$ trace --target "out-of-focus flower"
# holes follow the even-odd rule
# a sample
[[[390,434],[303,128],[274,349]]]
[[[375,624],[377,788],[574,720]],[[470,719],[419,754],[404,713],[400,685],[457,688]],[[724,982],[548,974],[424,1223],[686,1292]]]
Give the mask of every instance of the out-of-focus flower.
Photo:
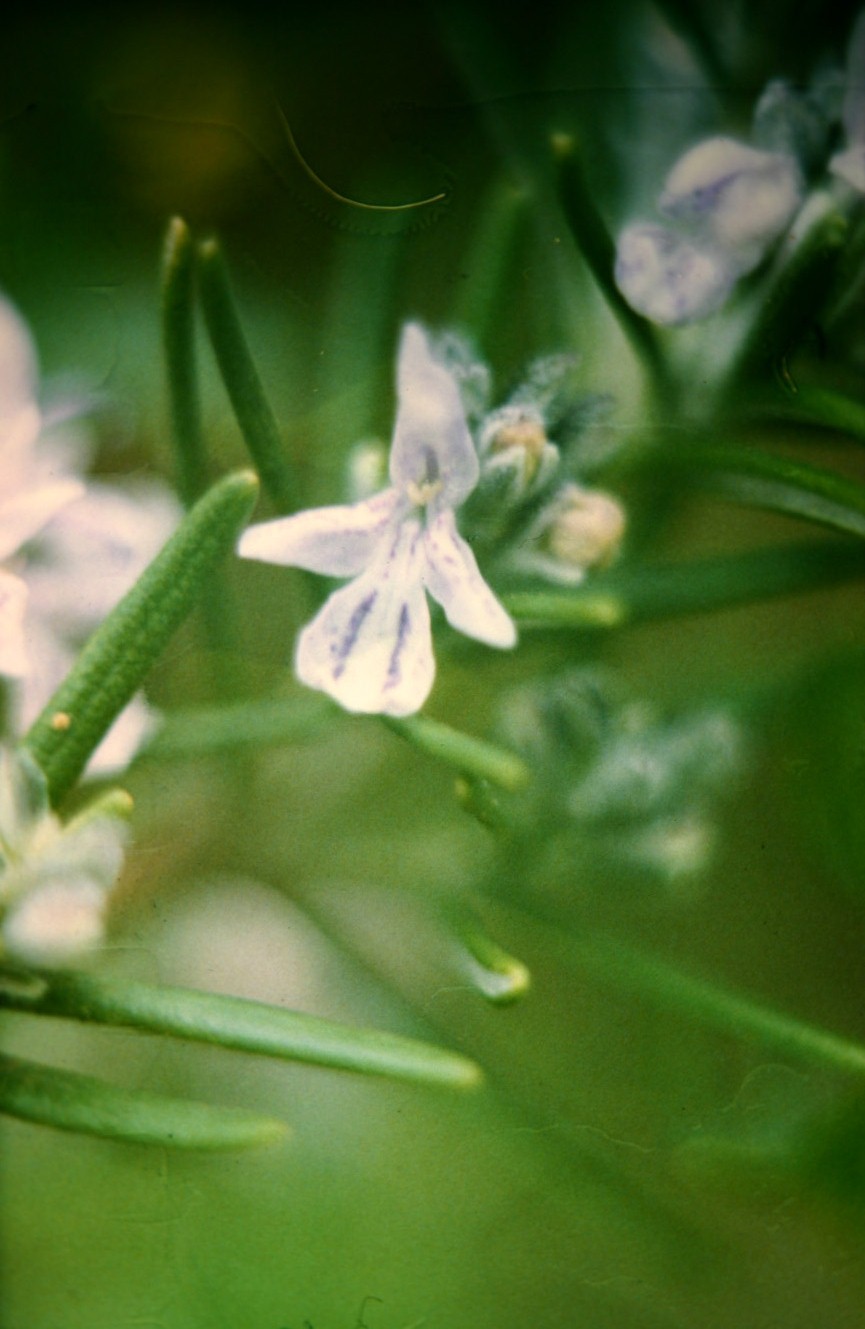
[[[848,48],[844,98],[842,109],[842,120],[846,141],[844,149],[832,157],[828,168],[856,190],[865,192],[865,10],[859,16],[853,28]]]
[[[624,509],[616,499],[601,491],[586,489],[574,483],[566,483],[539,515],[519,556],[519,567],[559,583],[575,585],[583,580],[588,570],[607,566],[615,557],[621,545],[627,524]]]
[[[127,827],[122,815],[132,804],[116,797],[85,811],[65,826],[50,810],[45,777],[26,752],[15,754],[0,748],[0,952],[8,959],[31,965],[63,965],[79,961],[102,942],[109,896],[122,866]]]
[[[25,676],[29,665],[24,629],[28,590],[17,565],[3,567],[66,505],[83,493],[83,485],[66,471],[66,459],[55,451],[37,447],[42,421],[35,399],[36,367],[35,353],[28,331],[14,308],[0,297],[0,675],[13,678]]]
[[[10,680],[9,695],[13,726],[20,732],[34,720],[73,664],[77,649],[132,585],[168,537],[180,516],[178,505],[163,487],[155,483],[118,484],[83,480],[76,474],[88,461],[81,441],[47,429],[35,399],[38,375],[35,348],[23,320],[9,303],[0,298],[0,565],[15,556],[10,568],[0,567],[0,675]],[[126,767],[154,721],[144,701],[137,697],[119,718],[90,761],[90,774],[106,774]]]
[[[709,863],[716,840],[716,803],[743,767],[742,735],[731,714],[720,708],[663,717],[652,706],[628,697],[611,678],[596,670],[575,670],[516,689],[506,699],[500,722],[501,736],[531,760],[537,774],[530,791],[509,807],[509,855],[525,850],[525,871],[547,881],[561,878],[570,890],[573,882],[602,879],[609,862],[669,884],[698,875]]]
[[[129,482],[126,487],[90,480],[84,493],[48,523],[31,549],[25,576],[30,599],[24,629],[30,662],[29,670],[13,689],[12,707],[17,730],[22,731],[31,724],[71,668],[79,647],[126,593],[166,542],[179,520],[179,505],[166,488],[157,482]],[[140,695],[126,707],[90,759],[89,774],[108,775],[125,769],[156,724],[156,717]]]
[[[426,591],[441,605],[450,623],[460,631],[498,648],[511,647],[517,639],[513,623],[481,576],[472,551],[456,530],[455,511],[478,484],[479,466],[455,376],[432,352],[425,330],[415,322],[403,328],[397,363],[398,411],[389,460],[390,488],[361,503],[312,510],[250,527],[238,544],[241,556],[354,580],[332,594],[298,640],[295,665],[301,682],[326,692],[349,711],[403,715],[417,711],[429,695],[435,671]]]
[[[615,268],[615,281],[630,306],[656,323],[673,326],[702,319],[721,307],[740,278],[757,267],[791,222],[802,201],[802,177],[796,157],[786,152],[766,151],[724,136],[715,136],[694,146],[679,159],[668,175],[657,205],[670,224],[635,222],[625,227],[618,240]]]

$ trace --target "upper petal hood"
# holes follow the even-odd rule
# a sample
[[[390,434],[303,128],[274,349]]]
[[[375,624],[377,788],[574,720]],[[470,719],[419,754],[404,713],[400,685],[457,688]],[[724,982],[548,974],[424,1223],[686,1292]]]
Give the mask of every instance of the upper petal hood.
[[[390,457],[391,482],[404,493],[411,487],[427,484],[438,485],[442,501],[449,506],[458,506],[476,486],[479,473],[478,459],[467,425],[462,401],[455,377],[432,355],[425,330],[418,323],[407,323],[403,329],[398,358],[397,375],[398,409]]]

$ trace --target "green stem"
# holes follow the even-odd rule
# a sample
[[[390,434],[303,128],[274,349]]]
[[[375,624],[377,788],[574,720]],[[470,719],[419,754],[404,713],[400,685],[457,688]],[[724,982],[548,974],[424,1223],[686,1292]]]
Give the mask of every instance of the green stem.
[[[46,776],[51,800],[55,805],[69,792],[99,742],[140,685],[178,626],[206,591],[218,562],[231,550],[252,508],[258,489],[257,478],[250,472],[239,472],[220,481],[195,506],[157,557],[92,636],[71,671],[22,740]]]
[[[659,959],[623,943],[594,936],[589,940],[571,941],[563,951],[572,966],[588,970],[603,982],[609,982],[657,1005],[709,1025],[719,1032],[739,1039],[749,1038],[786,1056],[865,1078],[865,1046],[778,1011],[749,997],[739,995],[687,974]]]
[[[211,239],[200,244],[198,250],[198,267],[200,291],[207,328],[225,386],[246,445],[260,475],[263,486],[280,514],[292,511],[298,501],[295,480],[287,460],[276,419],[267,399],[241,324],[223,256],[218,241]]]
[[[177,469],[178,488],[185,508],[189,510],[208,488],[209,470],[203,434],[195,344],[194,300],[195,292],[194,248],[189,228],[181,218],[175,217],[169,222],[163,251],[162,272],[162,338],[168,388],[171,434]],[[232,598],[225,578],[219,577],[205,592],[201,605],[206,641],[212,653],[216,685],[224,693],[235,692],[238,682],[235,670],[227,665],[236,644]]]
[[[404,718],[382,717],[384,723],[423,753],[454,767],[462,774],[488,781],[502,789],[515,792],[525,787],[531,780],[531,772],[528,766],[516,755],[491,743],[466,734],[425,716],[416,715]]]
[[[582,253],[604,298],[656,388],[669,389],[669,375],[655,328],[631,307],[619,290],[614,275],[616,250],[614,241],[595,203],[586,178],[578,141],[573,136],[558,134],[552,140],[559,196],[566,220],[578,247]]]
[[[323,726],[336,717],[335,710],[322,699],[302,697],[253,700],[218,706],[204,706],[171,713],[140,755],[160,760],[174,760],[220,755],[241,750],[259,750],[265,747],[286,745],[303,741],[320,731]]]

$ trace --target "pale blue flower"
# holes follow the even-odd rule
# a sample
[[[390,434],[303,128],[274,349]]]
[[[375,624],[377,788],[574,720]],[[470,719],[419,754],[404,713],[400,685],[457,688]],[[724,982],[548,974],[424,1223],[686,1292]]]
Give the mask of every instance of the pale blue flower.
[[[798,163],[790,153],[762,150],[721,135],[696,144],[679,159],[670,172],[658,201],[659,211],[669,220],[665,223],[633,222],[619,235],[614,280],[632,308],[658,324],[673,326],[703,319],[722,306],[741,277],[756,268],[790,224],[802,201],[803,185]]]
[[[425,330],[411,322],[403,328],[397,363],[398,410],[389,459],[390,486],[371,498],[356,504],[315,509],[254,526],[243,535],[238,548],[241,556],[353,580],[331,594],[316,617],[299,635],[295,663],[297,675],[304,684],[328,693],[348,711],[400,716],[418,711],[430,693],[435,673],[427,592],[441,605],[449,622],[458,630],[497,648],[511,647],[517,639],[513,623],[481,576],[472,551],[456,530],[455,511],[478,484],[479,466],[455,376],[431,351]]]

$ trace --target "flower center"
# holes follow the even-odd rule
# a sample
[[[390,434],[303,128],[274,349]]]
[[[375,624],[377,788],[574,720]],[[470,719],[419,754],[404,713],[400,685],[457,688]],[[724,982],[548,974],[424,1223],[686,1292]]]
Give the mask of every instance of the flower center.
[[[417,507],[426,507],[443,489],[443,479],[440,471],[439,460],[433,449],[425,445],[422,450],[423,460],[423,477],[415,481],[409,481],[406,486],[406,493],[412,503]]]
[[[427,479],[419,482],[409,481],[406,487],[406,492],[411,502],[417,507],[424,507],[442,491],[443,483],[441,479],[431,480]]]

